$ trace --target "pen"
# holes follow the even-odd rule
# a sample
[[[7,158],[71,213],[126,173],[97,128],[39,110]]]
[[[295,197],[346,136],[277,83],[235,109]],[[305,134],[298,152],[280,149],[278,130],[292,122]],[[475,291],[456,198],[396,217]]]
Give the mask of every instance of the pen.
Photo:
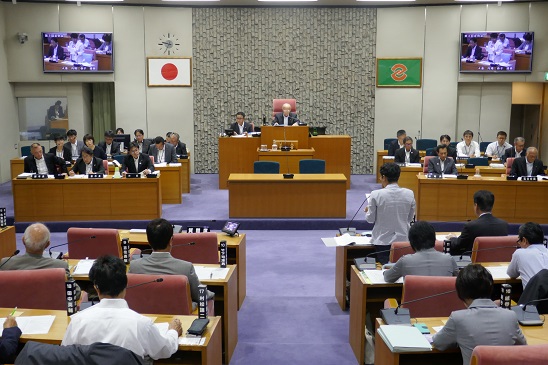
[[[211,272],[210,275],[210,279],[212,279],[213,272]]]
[[[17,307],[15,307],[11,313],[10,316],[13,316],[15,313],[17,309]]]

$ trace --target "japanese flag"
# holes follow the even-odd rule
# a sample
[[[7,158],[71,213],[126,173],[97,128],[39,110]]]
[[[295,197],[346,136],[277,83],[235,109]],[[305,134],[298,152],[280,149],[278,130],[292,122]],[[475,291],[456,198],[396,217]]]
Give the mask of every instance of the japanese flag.
[[[148,86],[192,86],[191,81],[191,58],[149,58],[148,61]]]

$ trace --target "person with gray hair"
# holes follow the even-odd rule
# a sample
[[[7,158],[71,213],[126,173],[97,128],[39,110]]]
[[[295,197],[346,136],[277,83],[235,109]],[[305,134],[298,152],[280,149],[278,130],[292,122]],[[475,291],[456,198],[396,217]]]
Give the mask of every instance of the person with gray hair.
[[[7,262],[8,258],[4,258],[0,260],[1,270],[28,270],[54,268],[64,268],[69,278],[70,276],[68,262],[43,256],[45,250],[50,244],[50,231],[43,223],[35,223],[28,226],[25,231],[22,240],[26,250],[25,254],[18,256],[14,256]],[[76,296],[79,300],[81,291],[77,285],[76,290]]]
[[[522,157],[526,154],[524,153],[525,139],[522,137],[516,137],[514,140],[514,147],[509,148],[505,150],[504,154],[501,158],[502,162],[506,163],[507,158],[513,158]]]
[[[543,163],[542,161],[538,159],[538,152],[537,148],[533,147],[528,147],[526,153],[526,157],[520,157],[515,159],[512,165],[510,174],[518,177],[525,176],[530,176],[545,175]]]

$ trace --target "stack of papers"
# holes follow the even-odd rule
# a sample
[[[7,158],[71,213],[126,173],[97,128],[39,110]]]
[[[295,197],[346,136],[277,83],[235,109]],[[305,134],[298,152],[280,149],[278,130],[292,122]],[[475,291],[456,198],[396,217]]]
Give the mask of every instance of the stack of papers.
[[[511,278],[507,275],[508,264],[504,266],[494,266],[486,267],[486,268],[491,274],[494,280],[501,279],[507,279]]]
[[[385,269],[381,269],[383,270],[364,270],[361,272],[364,277],[365,278],[369,280],[371,284],[387,284],[387,283],[384,279],[383,272],[384,274]],[[403,283],[403,277],[401,277],[395,282],[398,283]]]
[[[43,316],[24,316],[16,317],[17,326],[21,329],[23,335],[31,335],[48,334],[51,327],[55,319],[55,315],[45,315]],[[4,323],[6,318],[0,318],[0,323]]]
[[[489,166],[489,167],[494,168],[503,168],[505,167],[504,164],[496,163],[491,163]]]
[[[391,351],[396,353],[403,352],[413,352],[432,351],[432,347],[425,337],[417,328],[412,326],[390,325],[381,325],[377,332],[382,338]]]
[[[80,276],[85,275],[89,275],[89,272],[95,260],[89,260],[85,259],[87,260],[80,260],[76,266],[73,272],[73,275],[77,276],[78,275]]]
[[[229,271],[229,268],[212,267],[208,267],[204,266],[194,265],[195,271],[197,275],[200,280],[221,280],[225,279]]]

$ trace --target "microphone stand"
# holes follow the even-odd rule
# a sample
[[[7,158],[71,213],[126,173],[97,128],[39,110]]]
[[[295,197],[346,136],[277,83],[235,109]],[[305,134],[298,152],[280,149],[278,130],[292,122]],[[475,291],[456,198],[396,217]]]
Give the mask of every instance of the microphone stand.
[[[354,215],[346,228],[339,228],[339,231],[340,235],[346,234],[347,233],[351,236],[355,236],[356,234],[356,228],[351,228],[350,226],[357,215],[360,211],[363,206],[367,200],[367,196],[366,198],[362,203]]]
[[[447,291],[424,297],[419,298],[401,303],[396,309],[390,308],[381,309],[381,316],[387,325],[410,325],[410,313],[408,308],[401,308],[402,305],[411,303],[432,298],[456,292],[456,290]]]
[[[287,171],[288,172],[283,174],[283,178],[286,179],[292,179],[294,178],[294,174],[290,173],[289,166],[289,156],[287,153],[286,157]],[[290,152],[291,148],[290,147],[286,145],[281,147],[281,150],[286,152]],[[284,142],[287,143],[286,132],[286,128],[289,128],[285,126],[283,126],[284,138]],[[288,122],[289,124],[289,120],[293,118],[289,116],[288,118]]]
[[[20,250],[16,250],[5,262],[0,265],[0,268],[4,266],[11,258],[19,254],[20,252]]]

